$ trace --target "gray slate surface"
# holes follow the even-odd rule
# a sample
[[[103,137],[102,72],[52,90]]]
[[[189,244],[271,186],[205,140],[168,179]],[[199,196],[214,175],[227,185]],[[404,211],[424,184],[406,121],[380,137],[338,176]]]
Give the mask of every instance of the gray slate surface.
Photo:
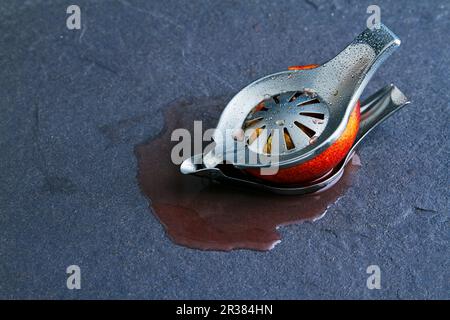
[[[157,134],[163,126],[161,111],[168,103],[180,97],[232,95],[252,80],[295,64],[322,63],[336,54],[364,28],[367,6],[373,1],[199,1],[75,1],[82,9],[82,31],[70,31],[65,28],[66,9],[74,1],[9,1],[0,1],[0,298],[391,298],[450,298],[448,157],[449,149],[449,1],[377,1],[382,10],[382,19],[403,41],[402,46],[377,73],[370,85],[370,92],[392,81],[411,98],[413,103],[375,130],[360,149],[363,167],[358,173],[354,187],[320,221],[281,228],[283,240],[272,252],[235,251],[230,253],[197,251],[174,245],[164,234],[163,228],[147,208],[148,202],[140,193],[135,179],[136,165],[133,147]],[[380,265],[382,272],[382,290],[366,289],[366,267],[371,264]],[[78,264],[82,270],[82,290],[66,289],[66,266]]]

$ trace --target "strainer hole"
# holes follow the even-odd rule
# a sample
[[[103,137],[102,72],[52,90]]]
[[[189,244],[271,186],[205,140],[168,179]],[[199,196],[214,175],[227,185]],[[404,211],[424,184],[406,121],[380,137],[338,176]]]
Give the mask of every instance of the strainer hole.
[[[300,116],[301,115],[312,117],[318,119],[323,120],[325,119],[325,115],[321,113],[307,112],[300,112]]]
[[[271,154],[272,142],[272,134],[271,132],[267,139],[263,149],[263,152],[267,154]]]
[[[295,146],[292,140],[292,138],[287,128],[284,128],[283,130],[283,134],[285,143],[287,150],[290,150],[295,148]]]
[[[297,91],[289,100],[289,102],[295,101],[297,98],[303,94],[303,92],[299,91]]]
[[[266,127],[264,124],[264,126],[257,128],[254,130],[247,141],[247,144],[250,145],[260,136],[262,132],[265,128]]]
[[[319,99],[315,98],[315,99],[308,100],[298,103],[297,106],[303,106],[312,104],[316,104],[320,103]]]
[[[279,104],[280,102],[279,97],[281,96],[279,95],[274,95],[276,96],[272,96],[272,98],[276,104]]]
[[[316,131],[315,131],[301,123],[297,121],[295,121],[294,124],[301,130],[310,138],[312,138],[316,133]]]
[[[260,120],[263,120],[263,118],[261,117],[258,118],[246,121],[244,127],[244,128],[248,128],[253,126],[258,123],[262,121]]]

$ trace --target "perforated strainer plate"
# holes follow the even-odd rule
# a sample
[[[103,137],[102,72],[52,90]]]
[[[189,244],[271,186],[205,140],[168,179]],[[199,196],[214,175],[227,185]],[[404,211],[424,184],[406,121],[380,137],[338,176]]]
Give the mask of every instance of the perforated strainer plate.
[[[294,152],[299,150],[314,143],[324,130],[328,122],[329,116],[329,111],[327,105],[321,102],[319,97],[311,92],[299,91],[293,91],[276,95],[265,99],[254,108],[247,117],[244,123],[243,129],[245,132],[245,141],[250,149],[254,152],[260,153],[281,155],[290,152]]]

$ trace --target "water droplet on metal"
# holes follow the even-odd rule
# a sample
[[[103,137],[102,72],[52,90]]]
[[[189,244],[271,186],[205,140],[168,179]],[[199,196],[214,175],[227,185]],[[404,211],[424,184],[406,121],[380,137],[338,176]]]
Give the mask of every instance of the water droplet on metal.
[[[237,141],[243,141],[244,139],[244,131],[241,129],[236,129],[232,134],[232,138]]]
[[[314,136],[309,140],[309,144],[313,144],[318,138],[317,136]]]

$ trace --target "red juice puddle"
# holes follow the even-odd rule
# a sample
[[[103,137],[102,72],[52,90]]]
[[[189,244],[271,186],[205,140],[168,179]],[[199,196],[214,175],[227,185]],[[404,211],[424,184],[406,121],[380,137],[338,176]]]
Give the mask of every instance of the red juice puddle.
[[[194,120],[203,120],[203,130],[214,127],[226,103],[226,99],[209,97],[179,100],[169,105],[165,110],[165,127],[159,135],[146,143],[136,146],[135,151],[138,162],[138,182],[142,191],[151,201],[150,207],[164,227],[173,242],[187,247],[206,250],[224,250],[241,249],[270,250],[281,240],[276,228],[286,225],[315,220],[323,216],[329,206],[336,202],[350,185],[352,175],[357,169],[359,165],[357,156],[348,164],[342,177],[336,184],[322,192],[305,196],[283,196],[216,183],[197,177],[180,174],[179,166],[171,162],[171,149],[177,142],[171,142],[171,134],[174,129],[185,128],[192,132]]]

